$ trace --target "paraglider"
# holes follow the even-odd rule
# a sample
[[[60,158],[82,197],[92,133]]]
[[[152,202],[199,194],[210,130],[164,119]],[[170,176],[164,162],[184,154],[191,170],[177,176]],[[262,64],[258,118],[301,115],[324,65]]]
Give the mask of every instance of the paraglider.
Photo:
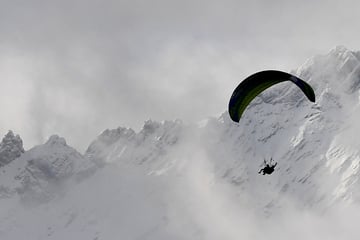
[[[270,163],[267,163],[265,159],[264,160],[265,167],[261,169],[258,173],[261,174],[262,172],[262,175],[269,174],[269,175],[273,173],[277,164],[277,162],[274,164],[272,164],[273,160],[271,157]]]
[[[248,77],[239,84],[234,91],[230,99],[228,107],[228,111],[231,119],[235,122],[239,122],[243,113],[252,100],[262,92],[267,89],[279,83],[289,81],[297,85],[311,102],[315,102],[315,95],[314,91],[310,85],[301,79],[291,74],[285,72],[274,70],[267,70],[265,71],[258,72]],[[264,160],[265,167],[261,169],[258,173],[264,175],[273,173],[277,164],[278,163],[272,164],[272,157],[269,164]]]
[[[242,115],[246,108],[253,99],[262,92],[268,88],[276,84],[283,82],[288,81],[292,82],[297,85],[311,102],[315,102],[315,95],[314,91],[310,85],[301,79],[295,76],[285,72],[274,70],[266,70],[254,74],[250,76],[240,83],[234,91],[230,99],[228,109],[231,119],[236,122],[239,122]]]

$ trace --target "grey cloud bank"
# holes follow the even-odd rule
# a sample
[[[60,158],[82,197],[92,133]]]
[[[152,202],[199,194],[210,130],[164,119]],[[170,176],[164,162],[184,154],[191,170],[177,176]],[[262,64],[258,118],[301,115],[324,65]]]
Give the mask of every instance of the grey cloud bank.
[[[50,135],[56,133],[66,137],[69,143],[83,151],[88,144],[88,139],[92,139],[103,129],[120,126],[129,126],[139,130],[145,120],[150,118],[157,120],[180,118],[189,122],[198,121],[209,116],[215,116],[224,111],[231,91],[242,79],[256,71],[266,69],[276,69],[288,71],[297,67],[312,55],[326,52],[335,45],[343,44],[352,49],[358,49],[357,17],[358,1],[331,1],[314,3],[309,1],[200,1],[57,1],[53,2],[33,1],[1,1],[0,18],[0,107],[2,112],[0,122],[0,133],[12,129],[21,134],[27,148],[43,142]]]

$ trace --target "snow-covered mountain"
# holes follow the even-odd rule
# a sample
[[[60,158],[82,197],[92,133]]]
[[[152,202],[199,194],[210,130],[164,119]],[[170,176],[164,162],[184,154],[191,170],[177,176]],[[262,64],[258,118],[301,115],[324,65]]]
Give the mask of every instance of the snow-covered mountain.
[[[21,151],[12,151],[17,153],[18,158],[12,159],[14,155],[8,154],[4,161],[8,163],[0,167],[0,197],[5,198],[9,198],[16,194],[21,199],[24,204],[37,204],[45,202],[62,193],[62,185],[68,184],[82,178],[94,169],[96,165],[88,160],[74,149],[66,144],[65,139],[56,135],[51,136],[45,144],[37,146],[27,151],[20,156],[19,152],[25,152],[22,148],[22,141],[19,136],[14,137],[13,133],[9,132],[5,137],[3,141],[6,145],[8,149],[15,149],[21,145]],[[13,139],[10,144],[8,139]]]
[[[0,175],[1,203],[0,239],[190,239],[263,239],[274,233],[283,232],[277,239],[297,238],[302,239],[358,239],[357,227],[352,225],[360,199],[359,165],[360,161],[360,143],[355,139],[360,131],[358,123],[360,118],[360,52],[351,51],[339,45],[325,55],[315,56],[293,72],[311,84],[316,92],[316,104],[309,102],[298,88],[289,83],[283,83],[269,89],[254,100],[245,112],[239,124],[232,122],[226,112],[217,118],[211,118],[196,124],[185,124],[179,120],[159,122],[148,120],[139,132],[123,127],[105,131],[92,142],[84,155],[69,147],[61,137],[53,136],[44,144],[23,152],[21,138],[12,136],[3,138],[16,140],[4,140],[0,147],[7,145],[6,152],[17,152],[13,155],[7,153],[1,159]],[[272,158],[279,163],[275,172],[268,177],[257,174],[264,159]],[[296,225],[300,222],[314,233],[308,236],[306,231],[300,231]],[[37,202],[36,207],[28,207],[30,203]],[[324,233],[322,228],[332,228]],[[345,208],[350,210],[334,211]],[[331,219],[330,223],[323,219]]]
[[[117,161],[121,161],[122,163],[135,164],[141,165],[145,164],[150,167],[160,168],[172,160],[167,159],[166,152],[174,147],[177,143],[183,132],[183,125],[181,121],[167,121],[160,123],[149,120],[145,122],[145,123],[141,131],[136,134],[134,130],[120,127],[112,130],[105,130],[95,141],[91,143],[89,147],[86,151],[85,156],[92,161],[101,164]]]

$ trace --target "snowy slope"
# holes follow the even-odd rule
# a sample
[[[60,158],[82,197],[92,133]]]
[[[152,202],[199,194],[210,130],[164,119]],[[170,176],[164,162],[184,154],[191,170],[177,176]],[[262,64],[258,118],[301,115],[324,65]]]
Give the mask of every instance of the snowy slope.
[[[138,132],[122,127],[104,131],[89,147],[83,156],[67,145],[64,139],[53,135],[46,144],[33,148],[1,168],[0,183],[3,189],[8,189],[8,194],[1,199],[0,238],[5,239],[226,239],[263,239],[275,234],[277,239],[359,239],[356,223],[360,191],[359,181],[360,143],[355,139],[360,130],[358,124],[360,117],[360,53],[350,51],[341,45],[324,55],[313,57],[292,73],[306,80],[314,87],[317,99],[315,104],[308,102],[299,89],[291,84],[283,83],[270,89],[254,100],[244,114],[239,124],[231,122],[226,112],[217,118],[211,118],[198,124],[185,124],[178,120],[161,122],[146,121],[142,130]],[[272,158],[279,163],[276,170],[270,177],[257,174],[263,160]],[[44,203],[29,208],[25,203],[40,200]],[[305,228],[299,230],[299,224]]]

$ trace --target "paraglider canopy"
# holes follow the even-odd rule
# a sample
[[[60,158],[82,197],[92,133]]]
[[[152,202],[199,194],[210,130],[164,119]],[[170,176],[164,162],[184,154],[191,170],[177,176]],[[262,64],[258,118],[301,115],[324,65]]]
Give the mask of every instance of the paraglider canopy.
[[[292,82],[297,85],[311,102],[315,102],[315,95],[314,91],[310,85],[301,79],[291,74],[285,72],[274,70],[267,70],[265,71],[258,72],[248,77],[240,83],[234,91],[230,99],[228,109],[231,119],[236,122],[239,122],[242,115],[246,108],[253,99],[263,91],[272,86],[279,83],[283,82],[288,81]]]

